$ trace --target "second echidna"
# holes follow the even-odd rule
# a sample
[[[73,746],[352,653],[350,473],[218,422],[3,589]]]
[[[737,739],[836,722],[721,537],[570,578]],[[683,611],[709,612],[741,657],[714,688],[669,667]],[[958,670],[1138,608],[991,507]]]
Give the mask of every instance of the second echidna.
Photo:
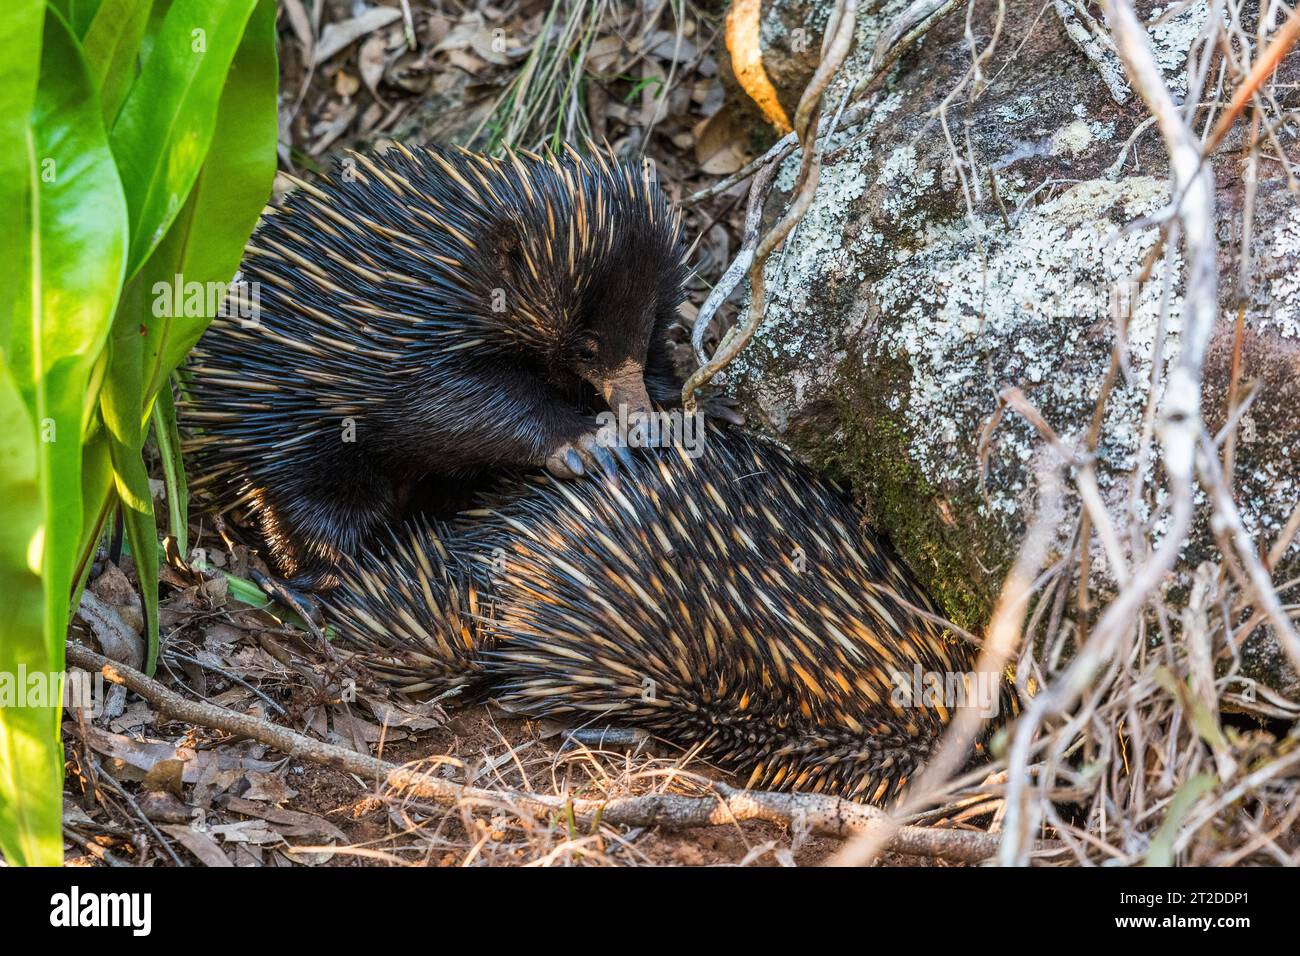
[[[509,709],[532,716],[640,727],[681,745],[699,744],[703,757],[746,776],[749,786],[826,792],[879,802],[891,797],[927,758],[952,716],[944,700],[916,700],[917,675],[937,675],[940,681],[973,671],[974,653],[915,610],[934,611],[922,588],[840,492],[768,443],[734,434],[710,434],[703,457],[692,458],[673,447],[645,456],[618,479],[564,483],[548,479],[516,488],[457,530],[411,527],[349,567],[329,607],[345,641],[376,671],[409,687],[436,688],[471,683]],[[464,625],[471,603],[477,632]]]

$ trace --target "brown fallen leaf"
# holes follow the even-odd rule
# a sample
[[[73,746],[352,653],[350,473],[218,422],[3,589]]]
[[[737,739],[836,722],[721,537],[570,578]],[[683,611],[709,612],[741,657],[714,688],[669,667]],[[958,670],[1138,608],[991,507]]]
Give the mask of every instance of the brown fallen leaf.
[[[138,631],[132,629],[122,616],[118,608],[104,601],[88,588],[82,594],[76,613],[77,618],[89,626],[105,656],[136,669],[143,664],[145,652],[143,640]]]
[[[439,728],[446,725],[447,715],[440,705],[432,702],[399,702],[381,699],[372,695],[362,693],[359,697],[368,705],[379,724],[390,728],[390,740],[392,730],[421,731]]]
[[[655,125],[667,115],[668,103],[665,95],[667,75],[659,63],[651,60],[643,60],[640,67],[642,81],[638,114],[633,123],[643,127],[650,127]]]
[[[340,136],[345,132],[357,114],[358,106],[355,102],[344,107],[331,119],[317,124],[313,129],[313,133],[317,138],[308,151],[314,156],[320,155],[326,149]]]
[[[250,772],[246,775],[250,786],[243,794],[244,799],[252,801],[262,801],[275,805],[279,805],[297,795],[297,791],[289,787],[285,782],[281,774],[276,774],[260,772]]]
[[[346,842],[346,836],[338,827],[317,815],[270,806],[227,794],[218,799],[218,804],[227,810],[274,824],[284,836],[300,837],[311,836],[322,836]]]
[[[476,75],[483,71],[487,65],[486,61],[473,53],[462,50],[450,50],[448,54],[448,62],[453,66],[471,75]]]
[[[304,724],[303,731],[322,740],[326,737],[329,731],[328,713],[323,705],[315,704],[304,711],[302,719]]]
[[[225,824],[209,825],[209,832],[227,843],[271,844],[284,842],[283,835],[262,819],[254,819]]]
[[[360,753],[370,753],[369,745],[377,743],[384,736],[383,728],[373,722],[367,721],[355,714],[347,712],[342,706],[333,709],[332,720],[333,730],[328,739],[337,744],[349,747]]]
[[[214,649],[219,646],[236,644],[242,639],[244,632],[240,629],[226,623],[219,622],[206,627],[203,632],[205,645],[210,649]]]
[[[271,771],[281,766],[284,760],[268,761],[242,756],[233,747],[223,747],[212,750],[197,751],[162,740],[133,738],[108,732],[88,723],[83,729],[85,742],[94,750],[107,758],[104,762],[105,768],[120,780],[141,781],[158,762],[166,760],[180,760],[183,764],[183,782],[188,783],[198,782],[208,766],[214,764],[222,769],[254,770]],[[65,733],[78,733],[78,727],[65,723]]]
[[[511,55],[504,34],[492,30],[484,29],[474,33],[471,37],[471,48],[481,59],[498,66],[509,66],[516,57]],[[524,51],[520,48],[515,55],[521,55]]]
[[[454,25],[452,20],[443,14],[439,13],[431,13],[424,25],[422,40],[425,47],[435,49],[450,34]]]
[[[290,24],[303,52],[304,59],[310,61],[312,57],[312,48],[314,44],[314,33],[310,19],[300,0],[281,0],[281,5],[284,9]]]
[[[201,755],[190,748],[178,748],[175,744],[160,740],[138,739],[105,731],[92,725],[83,727],[84,740],[93,750],[107,758],[104,762],[105,769],[121,780],[140,781],[158,762],[166,760],[180,760],[187,764],[182,778],[189,783],[198,780],[204,766],[213,760],[208,752]]]
[[[666,61],[684,64],[694,61],[698,54],[698,50],[695,44],[683,36],[679,38],[676,33],[664,30],[657,30],[641,45],[646,54]]]
[[[183,794],[183,777],[185,766],[185,762],[179,759],[163,759],[154,764],[147,772],[141,786],[147,791],[169,792],[179,799]]]
[[[190,826],[178,824],[160,826],[160,830],[172,837],[205,865],[211,867],[233,867],[234,863],[230,860],[211,836]]]
[[[119,733],[139,728],[153,722],[156,716],[151,709],[146,701],[136,700],[127,705],[123,714],[110,720],[107,725],[110,730]]]
[[[323,31],[316,48],[313,60],[314,65],[318,66],[362,37],[386,26],[401,17],[401,11],[395,7],[374,7],[351,19],[327,25]]]
[[[263,849],[259,846],[241,843],[235,846],[235,866],[241,868],[265,866]]]
[[[262,712],[261,701],[255,699],[247,689],[238,685],[236,685],[218,694],[208,696],[207,700],[215,705],[238,710]]]
[[[214,607],[220,607],[224,605],[229,592],[229,580],[223,575],[214,575],[203,580],[198,588],[201,595]]]
[[[114,607],[127,625],[136,633],[143,633],[145,624],[143,610],[139,596],[134,587],[120,568],[110,562],[105,562],[103,570],[97,578],[88,585],[88,589],[104,602]]]
[[[187,824],[194,818],[198,811],[184,803],[171,793],[162,791],[144,793],[136,800],[141,810],[148,819],[154,822],[176,824]]]
[[[334,85],[335,92],[341,97],[350,98],[356,94],[362,85],[360,77],[346,70],[340,70],[335,74]]]
[[[625,50],[625,45],[621,37],[612,34],[601,37],[590,44],[584,63],[584,70],[595,76],[613,76],[621,71],[623,54]]]
[[[381,34],[374,34],[362,44],[358,54],[358,66],[363,83],[378,101],[383,102],[378,90],[378,85],[383,76],[387,62],[388,46],[386,37]]]
[[[432,52],[436,53],[457,50],[464,50],[472,48],[475,36],[484,30],[484,25],[480,14],[471,14],[468,18],[452,27],[433,47]]]
[[[336,854],[332,849],[315,846],[309,846],[301,848],[292,846],[284,848],[286,865],[299,864],[309,866],[318,866],[328,863]]]
[[[696,156],[701,171],[713,175],[727,175],[742,168],[748,159],[742,145],[745,140],[737,119],[727,110],[721,110],[694,128],[696,140]]]
[[[205,811],[211,807],[215,797],[245,779],[245,772],[237,769],[221,770],[215,763],[211,763],[204,771],[198,782],[194,785],[189,797],[190,805]]]
[[[357,124],[357,135],[363,136],[375,129],[387,111],[384,105],[379,102],[372,102],[362,114]]]

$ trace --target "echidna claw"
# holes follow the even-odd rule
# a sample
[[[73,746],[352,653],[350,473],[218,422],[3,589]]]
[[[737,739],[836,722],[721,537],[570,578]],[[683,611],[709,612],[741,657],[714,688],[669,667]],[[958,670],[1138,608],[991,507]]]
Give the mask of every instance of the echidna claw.
[[[567,480],[590,474],[602,474],[612,480],[617,479],[621,466],[631,469],[634,465],[634,459],[629,448],[620,443],[605,444],[598,433],[593,431],[556,447],[546,459],[546,468],[554,477]]]
[[[566,443],[555,449],[546,459],[545,466],[548,472],[555,477],[564,480],[568,480],[580,477],[586,472],[582,457],[578,450],[571,444]]]
[[[296,582],[288,582],[267,576],[255,571],[249,571],[254,581],[267,595],[295,613],[301,620],[308,632],[319,640],[324,640],[324,634],[317,620],[321,617],[320,604],[312,597],[295,588]]]
[[[611,726],[573,728],[566,732],[561,752],[575,746],[597,751],[616,750],[630,751],[645,749],[652,741],[654,736],[642,728]]]
[[[629,449],[625,445],[617,444],[613,446],[614,454],[624,467],[630,470],[634,467],[634,459]]]
[[[579,477],[585,474],[585,468],[583,462],[582,457],[576,449],[570,447],[565,451],[564,458],[564,464],[573,475],[575,477]]]
[[[743,427],[746,420],[744,415],[739,411],[739,402],[731,397],[723,395],[716,395],[707,399],[702,403],[704,412],[707,417],[724,422],[737,427]]]
[[[626,461],[620,453],[618,460],[610,449],[602,443],[596,433],[592,432],[559,446],[547,457],[546,466],[553,476],[563,479],[572,479],[588,474],[602,473],[610,479],[617,478],[619,471],[619,459]],[[615,448],[616,453],[623,450]]]
[[[588,470],[593,472],[599,468],[609,479],[615,479],[619,474],[619,465],[611,454],[607,447],[601,444],[601,438],[595,434],[585,434],[576,441],[582,456],[582,463],[589,466]]]
[[[592,454],[608,478],[615,479],[618,475],[618,464],[614,457],[608,449],[598,444],[592,450]]]

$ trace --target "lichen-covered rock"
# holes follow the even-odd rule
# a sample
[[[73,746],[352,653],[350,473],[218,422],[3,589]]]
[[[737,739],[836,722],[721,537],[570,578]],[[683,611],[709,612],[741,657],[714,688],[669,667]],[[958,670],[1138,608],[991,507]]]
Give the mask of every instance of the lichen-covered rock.
[[[1060,18],[1035,0],[1011,0],[997,51],[982,67],[987,86],[974,99],[969,85],[938,110],[972,65],[960,10],[939,23],[895,66],[868,121],[835,135],[813,207],[767,268],[770,302],[764,327],[727,375],[752,413],[811,459],[847,478],[954,619],[970,627],[983,624],[1034,503],[1032,460],[1041,443],[1020,416],[1006,415],[988,439],[986,476],[981,480],[981,441],[1005,386],[1019,386],[1066,442],[1082,445],[1108,368],[1117,329],[1125,329],[1127,361],[1106,406],[1099,456],[1100,488],[1115,514],[1130,494],[1135,474],[1148,506],[1160,507],[1151,479],[1158,462],[1137,460],[1156,344],[1168,358],[1177,353],[1181,288],[1162,284],[1166,256],[1178,275],[1178,249],[1156,249],[1158,230],[1142,223],[1169,203],[1166,156],[1153,126],[1125,145],[1146,115],[1136,95],[1118,105],[1100,70],[1069,38]],[[1269,547],[1300,499],[1300,213],[1275,162],[1260,165],[1249,290],[1238,287],[1245,165],[1237,131],[1215,157],[1223,310],[1207,359],[1204,415],[1213,428],[1224,423],[1237,305],[1245,305],[1244,379],[1261,388],[1239,432],[1235,473],[1236,495],[1249,531]],[[782,94],[806,81],[807,59],[789,56],[791,24],[824,24],[829,1],[770,2],[762,26],[768,70]],[[1174,94],[1184,91],[1186,52],[1208,13],[1195,4],[1149,31]],[[907,1],[891,0],[859,18],[857,46],[827,98],[860,79],[877,32]],[[1300,693],[1300,683],[1263,633],[1248,649],[1249,671],[1288,694]],[[1217,553],[1204,516],[1183,560],[1182,571]],[[1285,556],[1278,580],[1300,572],[1300,541]],[[777,179],[784,191],[793,186],[795,156]],[[1300,73],[1295,53],[1284,63],[1282,83]],[[1153,255],[1155,282],[1133,283]],[[1162,296],[1167,296],[1168,336],[1158,328]],[[1094,571],[1105,583],[1105,556],[1095,548]],[[989,22],[975,23],[980,45],[988,43]],[[1140,4],[1149,21],[1163,10]]]

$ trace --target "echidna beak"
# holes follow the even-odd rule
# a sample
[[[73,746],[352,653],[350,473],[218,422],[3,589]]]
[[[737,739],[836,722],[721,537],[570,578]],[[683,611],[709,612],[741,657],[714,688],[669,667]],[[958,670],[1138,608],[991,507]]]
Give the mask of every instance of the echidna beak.
[[[628,437],[631,442],[634,434],[639,437],[641,430],[640,418],[652,411],[649,397],[644,384],[643,366],[630,358],[612,372],[609,377],[596,384],[609,409],[618,417],[620,423],[628,422]]]

